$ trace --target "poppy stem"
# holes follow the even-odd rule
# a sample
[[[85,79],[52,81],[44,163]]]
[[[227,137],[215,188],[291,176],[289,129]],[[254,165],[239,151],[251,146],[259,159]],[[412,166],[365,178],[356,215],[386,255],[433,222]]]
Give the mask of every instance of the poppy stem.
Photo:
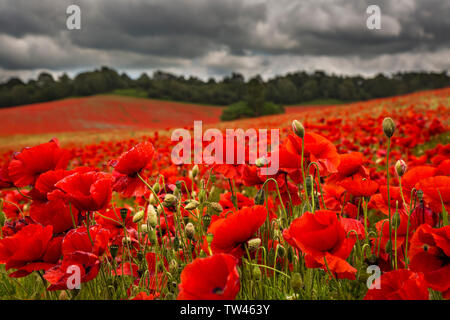
[[[391,139],[389,136],[388,138],[387,157],[386,163],[387,183],[387,189],[388,203],[389,223],[389,237],[391,244],[392,242],[392,235],[391,212],[390,193],[389,187],[390,183],[389,166],[389,157],[391,145]],[[393,261],[392,248],[389,253],[391,263],[392,265]]]

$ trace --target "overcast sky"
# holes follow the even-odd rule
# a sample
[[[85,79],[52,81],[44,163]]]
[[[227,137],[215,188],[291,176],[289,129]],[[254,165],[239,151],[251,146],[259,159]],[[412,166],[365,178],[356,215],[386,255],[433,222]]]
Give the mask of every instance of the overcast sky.
[[[106,65],[135,77],[143,72],[151,73],[158,69],[185,75],[195,75],[205,79],[209,77],[221,77],[237,70],[247,77],[259,73],[265,78],[298,70],[323,70],[330,73],[372,75],[379,72],[409,71],[413,70],[446,71],[450,70],[450,0],[206,0],[0,0],[0,82],[15,75],[27,80],[44,70],[57,75],[67,71],[72,76],[78,72]],[[66,7],[75,3],[81,7],[81,30],[66,30]],[[381,30],[370,30],[366,27],[367,7],[371,4],[378,4],[381,10]]]

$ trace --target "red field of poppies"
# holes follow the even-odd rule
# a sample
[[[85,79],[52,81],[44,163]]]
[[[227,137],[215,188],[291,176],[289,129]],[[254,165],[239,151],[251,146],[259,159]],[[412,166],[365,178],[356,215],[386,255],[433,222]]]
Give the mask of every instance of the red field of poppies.
[[[17,107],[6,109],[0,109],[0,118],[4,119],[0,128],[0,136],[19,134],[39,134],[53,132],[93,131],[106,130],[131,130],[154,129],[164,129],[176,126],[181,127],[192,124],[194,120],[201,119],[206,123],[218,122],[222,108],[172,102],[111,95],[100,95],[91,97],[75,98]]]
[[[450,229],[448,213],[450,209],[450,88],[333,107],[292,107],[286,114],[231,122],[215,123],[221,110],[215,107],[189,107],[167,102],[163,107],[157,101],[149,110],[137,99],[110,102],[123,113],[109,113],[109,97],[71,99],[34,106],[19,107],[0,111],[7,124],[0,129],[3,135],[16,133],[33,134],[53,132],[55,139],[36,142],[26,148],[4,148],[0,156],[0,221],[2,225],[0,243],[0,299],[194,299],[372,300],[377,299],[411,300],[450,299]],[[280,145],[266,156],[279,158],[279,170],[273,175],[265,174],[266,159],[261,158],[254,164],[224,164],[220,163],[175,165],[172,158],[173,143],[167,130],[156,131],[151,129],[191,127],[194,120],[202,120],[209,128],[280,129]],[[112,129],[124,129],[122,138],[117,132],[101,141],[72,141],[67,135],[58,142],[58,132]],[[133,137],[124,133],[128,130],[140,131]]]

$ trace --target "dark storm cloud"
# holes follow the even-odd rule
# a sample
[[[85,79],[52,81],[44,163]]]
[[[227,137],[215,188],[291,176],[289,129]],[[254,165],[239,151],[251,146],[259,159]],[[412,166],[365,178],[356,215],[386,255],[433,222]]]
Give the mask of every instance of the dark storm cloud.
[[[298,69],[329,69],[337,73],[360,73],[387,72],[404,69],[445,70],[449,68],[450,32],[450,2],[446,0],[280,0],[104,0],[0,0],[0,79],[15,73],[26,77],[32,70],[43,69],[54,71],[84,69],[100,65],[108,65],[124,70],[152,70],[161,68],[180,73],[192,73],[204,76],[225,74],[235,70],[248,74],[260,73],[267,75]],[[82,30],[70,31],[65,28],[66,9],[69,4],[79,4],[82,14]],[[366,7],[375,3],[381,7],[381,30],[369,30],[366,26]]]

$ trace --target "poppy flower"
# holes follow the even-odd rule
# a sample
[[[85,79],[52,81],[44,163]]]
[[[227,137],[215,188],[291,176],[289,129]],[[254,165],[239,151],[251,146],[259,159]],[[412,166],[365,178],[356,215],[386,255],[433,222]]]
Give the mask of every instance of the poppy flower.
[[[52,225],[54,234],[58,234],[68,230],[78,225],[78,218],[79,214],[77,209],[73,206],[68,205],[64,201],[60,199],[55,199],[57,200],[43,202],[39,201],[33,201],[30,207],[30,217],[36,222],[44,226]]]
[[[108,230],[103,228],[99,225],[94,225],[89,228],[89,235],[85,226],[74,229],[69,231],[64,238],[62,245],[62,252],[64,256],[65,256],[74,252],[83,252],[92,253],[97,256],[101,256],[106,251],[110,234]]]
[[[434,229],[427,224],[424,224],[417,229],[412,238],[409,253],[410,265],[410,269],[417,272],[423,272],[427,283],[432,289],[446,293],[450,299],[450,226],[442,227],[438,229]]]
[[[365,295],[364,300],[429,300],[429,293],[422,273],[417,273],[407,270],[402,269],[383,273],[380,278],[379,289],[376,288],[376,284],[374,283]]]
[[[14,186],[14,184],[11,180],[8,173],[9,162],[6,162],[4,165],[0,166],[0,189],[10,188]]]
[[[51,285],[47,288],[48,291],[63,290],[69,289],[68,284],[72,282],[70,278],[72,278],[78,267],[80,278],[80,284],[94,279],[97,275],[99,271],[101,263],[97,255],[87,252],[76,251],[65,255],[61,264],[48,269],[43,276]]]
[[[41,270],[46,270],[54,266],[61,256],[61,245],[62,237],[52,238],[53,234],[52,226],[45,227],[36,224],[32,224],[24,227],[13,236],[0,239],[0,263],[5,264],[5,270],[13,269],[18,270],[8,275],[11,277],[24,277],[34,271]]]
[[[48,194],[48,199],[51,200],[61,198],[71,203],[81,212],[88,211],[98,211],[104,209],[109,204],[112,195],[111,184],[111,177],[107,173],[91,171],[92,172],[79,173],[75,173],[62,179],[55,184],[56,189]]]
[[[154,146],[148,141],[138,144],[134,147],[120,156],[118,160],[113,161],[109,164],[114,167],[113,176],[113,190],[120,192],[126,197],[136,196],[138,197],[145,194],[145,185],[138,176],[150,163],[154,153]]]
[[[420,180],[417,185],[417,189],[423,190],[425,200],[426,200],[433,211],[438,212],[442,212],[442,205],[444,205],[448,213],[450,210],[450,176],[436,176]]]
[[[15,155],[9,164],[8,169],[9,178],[13,181],[14,185],[18,187],[22,187],[34,184],[39,175],[50,170],[65,169],[70,159],[70,152],[60,148],[58,141],[54,139],[49,142],[30,148],[26,148],[19,153]]]
[[[359,152],[352,152],[354,153],[342,154],[340,156],[340,162],[337,168],[337,173],[334,174],[327,180],[331,182],[340,181],[344,179],[352,176],[358,174],[364,177],[368,177],[368,171],[363,165],[363,154]]]
[[[356,197],[369,197],[376,193],[379,187],[378,183],[363,176],[359,174],[354,175],[346,178],[340,181],[339,184],[341,186],[352,195]]]
[[[238,260],[231,255],[225,254],[217,254],[210,257],[204,258],[198,258],[184,268],[181,274],[181,283],[179,286],[179,291],[178,300],[234,300],[240,288],[239,276],[237,268]]]
[[[233,213],[231,213],[225,218],[220,218],[211,223],[207,232],[213,234],[213,239],[211,245],[211,249],[213,253],[229,253],[239,258],[245,253],[243,245],[252,238],[265,221],[267,216],[266,207],[259,205],[251,207],[247,207]]]
[[[219,202],[225,211],[234,209],[234,205],[231,196],[232,198],[232,194],[231,192],[227,192],[227,193],[220,194],[220,198]],[[254,201],[243,195],[242,193],[236,192],[235,197],[236,195],[236,200],[238,208],[241,209],[245,207],[249,207],[254,205]]]
[[[338,166],[340,162],[340,158],[335,146],[327,139],[315,133],[306,133],[304,137],[305,141],[304,154],[304,161],[306,160],[304,170],[306,170],[306,166],[311,162],[317,162],[319,169],[320,176],[326,176],[337,171]],[[290,134],[282,146],[280,146],[278,153],[279,167],[282,171],[288,173],[291,178],[298,184],[301,180],[302,176],[301,169],[301,159],[302,139],[295,135]]]
[[[314,213],[306,212],[299,218],[295,219],[291,224],[289,228],[284,230],[283,235],[286,241],[295,248],[300,250],[305,256],[305,260],[307,268],[321,268],[327,271],[327,266],[330,271],[336,274],[338,278],[344,278],[355,279],[356,269],[349,264],[346,260],[350,254],[356,241],[355,237],[348,237],[344,227],[334,211],[320,210]]]

